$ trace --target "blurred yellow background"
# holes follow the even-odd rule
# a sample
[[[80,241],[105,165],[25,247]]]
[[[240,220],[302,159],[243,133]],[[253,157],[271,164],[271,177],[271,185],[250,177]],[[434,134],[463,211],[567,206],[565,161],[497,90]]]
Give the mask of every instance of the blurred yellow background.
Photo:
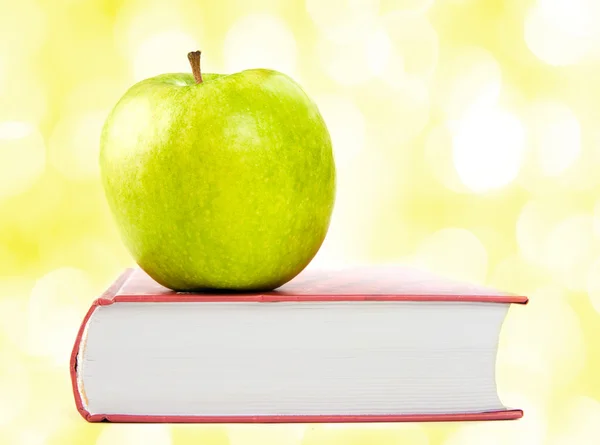
[[[463,445],[480,444],[596,444],[600,435],[600,87],[600,1],[583,0],[0,0],[0,444],[262,445],[367,444]],[[499,390],[505,404],[526,410],[521,421],[477,424],[286,426],[151,426],[86,424],[74,408],[67,364],[75,333],[90,303],[131,261],[118,236],[99,183],[97,158],[100,127],[112,106],[132,83],[158,73],[189,70],[186,52],[202,49],[203,71],[227,73],[261,66],[281,70],[299,81],[319,105],[332,134],[339,173],[337,205],[327,241],[313,264],[409,262],[458,278],[485,283],[531,296],[530,306],[513,308],[503,330],[498,367]]]

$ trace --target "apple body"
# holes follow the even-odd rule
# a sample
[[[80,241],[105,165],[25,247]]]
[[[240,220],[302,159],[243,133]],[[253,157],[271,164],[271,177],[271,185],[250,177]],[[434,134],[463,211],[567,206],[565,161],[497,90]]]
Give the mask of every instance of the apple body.
[[[139,266],[161,285],[179,291],[214,289],[249,291],[274,289],[289,281],[306,267],[322,245],[328,229],[335,199],[336,174],[330,136],[318,108],[297,83],[284,74],[272,70],[254,69],[229,75],[203,74],[203,83],[196,83],[192,74],[164,74],[137,83],[128,90],[109,115],[102,131],[100,157],[101,177],[107,199],[125,244]]]

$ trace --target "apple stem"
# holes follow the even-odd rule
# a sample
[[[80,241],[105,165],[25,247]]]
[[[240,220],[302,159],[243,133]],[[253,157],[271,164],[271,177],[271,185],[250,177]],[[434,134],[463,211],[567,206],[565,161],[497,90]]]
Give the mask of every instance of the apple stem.
[[[203,82],[200,67],[200,58],[201,52],[199,51],[188,52],[188,57],[196,83],[199,84]]]

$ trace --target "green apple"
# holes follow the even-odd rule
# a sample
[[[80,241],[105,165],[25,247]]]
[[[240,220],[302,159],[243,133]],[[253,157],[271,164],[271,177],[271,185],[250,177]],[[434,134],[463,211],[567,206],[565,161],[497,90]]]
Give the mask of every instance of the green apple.
[[[188,54],[194,73],[164,74],[141,81],[128,90],[109,115],[102,131],[100,160],[101,176],[107,199],[124,242],[138,265],[160,284],[178,291],[210,289],[239,290],[267,290],[277,288],[301,272],[315,256],[326,236],[335,200],[336,174],[330,136],[318,108],[297,83],[282,73],[265,69],[252,69],[229,75],[200,73],[200,52]]]

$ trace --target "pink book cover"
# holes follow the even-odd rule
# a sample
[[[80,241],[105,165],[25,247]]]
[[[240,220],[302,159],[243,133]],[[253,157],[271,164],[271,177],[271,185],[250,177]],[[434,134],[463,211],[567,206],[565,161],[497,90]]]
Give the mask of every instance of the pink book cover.
[[[158,284],[140,269],[126,269],[101,296],[94,301],[84,318],[75,340],[70,362],[70,373],[76,406],[81,415],[89,422],[183,423],[299,423],[418,422],[512,420],[523,417],[523,410],[511,409],[491,412],[448,414],[331,415],[321,416],[316,415],[222,416],[159,416],[112,414],[90,414],[84,405],[85,395],[78,385],[77,362],[81,341],[89,319],[97,307],[118,302],[232,302],[347,301],[442,301],[524,304],[528,302],[528,297],[501,292],[483,286],[458,282],[434,276],[425,272],[398,266],[374,266],[329,270],[306,270],[293,280],[278,289],[267,292],[239,293],[190,293],[173,291]]]

